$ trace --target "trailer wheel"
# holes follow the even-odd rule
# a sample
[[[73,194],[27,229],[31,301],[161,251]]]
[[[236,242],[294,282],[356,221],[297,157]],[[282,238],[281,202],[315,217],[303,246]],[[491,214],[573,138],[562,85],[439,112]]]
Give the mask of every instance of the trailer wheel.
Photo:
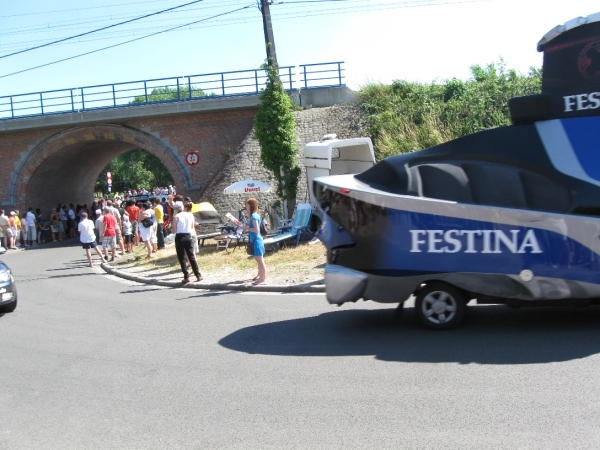
[[[417,292],[415,304],[415,314],[421,324],[432,329],[449,329],[458,325],[461,321],[466,311],[466,301],[465,297],[458,289],[451,285],[441,282],[431,282]]]

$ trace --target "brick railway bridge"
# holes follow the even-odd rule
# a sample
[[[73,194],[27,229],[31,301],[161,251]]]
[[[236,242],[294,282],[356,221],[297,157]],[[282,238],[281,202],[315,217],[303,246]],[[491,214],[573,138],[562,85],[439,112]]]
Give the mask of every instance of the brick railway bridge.
[[[251,130],[259,101],[258,95],[247,95],[236,97],[210,98],[171,103],[163,103],[23,118],[0,121],[0,156],[3,169],[0,173],[0,202],[3,209],[39,207],[44,211],[60,202],[91,203],[96,180],[102,169],[117,156],[134,148],[141,148],[158,157],[171,173],[178,192],[196,199],[201,197],[211,181],[225,166],[223,152],[240,146]],[[352,91],[343,86],[295,91],[291,95],[302,96],[302,104],[310,104],[316,107],[347,103],[352,100]],[[185,156],[190,150],[198,153],[201,161],[195,166],[186,165]]]

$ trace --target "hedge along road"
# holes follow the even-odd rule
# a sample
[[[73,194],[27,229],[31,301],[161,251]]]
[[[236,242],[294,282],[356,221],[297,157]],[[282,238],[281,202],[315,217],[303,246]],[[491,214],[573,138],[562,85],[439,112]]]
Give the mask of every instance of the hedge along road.
[[[402,326],[393,322],[394,309],[366,301],[337,308],[328,305],[323,294],[241,293],[181,289],[139,284],[108,275],[99,268],[89,269],[80,247],[41,248],[1,256],[14,272],[19,287],[19,306],[15,312],[0,317],[0,415],[0,449],[160,448],[512,448],[527,446],[542,448],[597,448],[600,440],[595,424],[600,394],[598,325],[600,317],[599,309],[525,309],[516,311],[494,306],[474,306],[463,327],[449,332],[432,332],[416,327],[409,307]]]

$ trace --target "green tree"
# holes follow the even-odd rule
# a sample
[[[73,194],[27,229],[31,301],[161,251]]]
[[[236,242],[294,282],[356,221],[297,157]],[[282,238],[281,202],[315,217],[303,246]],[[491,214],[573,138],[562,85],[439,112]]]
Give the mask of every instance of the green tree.
[[[113,183],[112,191],[121,192],[126,188],[143,188],[150,189],[156,186],[166,186],[173,183],[173,179],[171,175],[160,159],[144,150],[139,148],[127,152],[120,155],[108,164],[101,172],[96,182],[95,189],[96,192],[107,192],[106,172],[111,172]]]
[[[137,96],[130,102],[131,104],[161,101],[181,99],[190,99],[190,91],[188,86],[180,86],[179,90],[176,88],[169,87],[155,88],[148,94],[148,100],[145,95],[141,95]],[[191,87],[191,98],[205,97],[207,95],[201,88]],[[212,97],[215,94],[211,94]]]
[[[390,85],[375,84],[366,86],[359,91],[359,97],[366,116],[369,132],[373,139],[378,160],[395,154],[408,152],[428,147],[491,127],[505,126],[511,124],[508,103],[509,98],[539,93],[541,89],[541,73],[539,69],[532,68],[526,76],[506,68],[505,63],[501,60],[483,67],[477,65],[471,66],[471,78],[465,81],[456,78],[429,84],[423,84],[397,80]]]
[[[289,97],[285,92],[278,74],[278,69],[276,65],[270,66],[265,64],[261,67],[266,71],[267,77],[265,88],[260,95],[260,104],[254,121],[255,135],[261,147],[261,160],[266,169],[272,173],[276,181],[277,195],[283,200],[287,202],[287,218],[292,216],[295,204],[299,179],[301,170],[297,162],[298,149],[296,141],[294,107]]]

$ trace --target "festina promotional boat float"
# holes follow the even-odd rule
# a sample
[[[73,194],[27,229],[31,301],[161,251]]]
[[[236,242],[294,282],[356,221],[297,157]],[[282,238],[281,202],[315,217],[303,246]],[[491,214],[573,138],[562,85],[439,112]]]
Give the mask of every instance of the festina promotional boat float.
[[[512,99],[509,104],[513,125],[483,131],[417,152],[390,157],[357,175],[344,175],[316,178],[312,189],[325,216],[319,237],[328,249],[328,263],[325,270],[327,300],[337,305],[362,299],[386,303],[402,303],[414,294],[416,318],[430,328],[450,328],[460,323],[469,300],[476,299],[478,303],[504,303],[515,307],[527,305],[600,305],[600,12],[585,18],[578,18],[555,28],[545,35],[537,47],[544,55],[542,94]]]

